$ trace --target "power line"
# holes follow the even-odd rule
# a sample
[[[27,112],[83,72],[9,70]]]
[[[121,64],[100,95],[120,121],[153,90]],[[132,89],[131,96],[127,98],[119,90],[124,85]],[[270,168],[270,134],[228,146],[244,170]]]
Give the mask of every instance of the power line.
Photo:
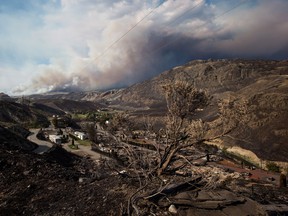
[[[157,5],[148,13],[141,19],[135,24],[126,32],[116,40],[107,47],[104,50],[101,54],[94,58],[92,59],[95,61],[96,61],[100,58],[104,56],[112,47],[120,41],[134,29],[149,16],[162,4],[164,3],[162,2],[161,2]],[[175,22],[186,15],[187,13],[201,5],[204,2],[202,1],[201,1],[195,5],[179,16],[176,19],[169,23],[167,24],[169,25]],[[84,66],[83,67],[80,71],[80,72],[84,70],[85,68],[89,66],[90,63],[89,63]]]
[[[152,13],[153,13],[156,8],[155,8],[147,14],[140,20],[134,25],[126,32],[119,38],[115,41],[103,51],[104,52],[97,57],[96,58],[96,59],[101,57],[102,56],[112,47],[121,40],[127,35],[135,28],[147,17]]]
[[[104,56],[111,48],[125,37],[141,23],[157,9],[163,2],[161,2],[156,6],[149,12],[143,17],[127,31],[121,36],[107,47],[106,47],[102,53],[93,59],[95,61]],[[189,9],[172,21],[173,22],[168,23],[168,25],[170,25],[186,15],[187,14],[202,4],[205,1],[201,1]],[[243,0],[238,4],[236,5],[219,15],[213,18],[215,19],[211,20],[214,21],[235,9],[239,7],[248,1],[250,0]],[[175,40],[171,40],[167,43],[157,48],[146,54],[146,56],[150,55],[162,49],[163,48],[168,46],[178,40],[180,39],[178,38],[173,39]],[[198,28],[200,28],[208,24],[210,22],[207,22],[197,27]],[[80,71],[80,72],[84,70],[90,63],[87,63]]]
[[[200,2],[194,5],[182,14],[179,15],[181,16],[179,16],[174,20],[171,22],[167,24],[170,25],[171,25],[171,24],[176,22],[178,20],[183,17],[190,12],[199,6],[203,4],[202,3],[206,2],[204,1],[200,1]]]
[[[234,6],[226,11],[219,15],[214,17],[215,18],[211,21],[213,21],[217,20],[220,16],[221,17],[235,9],[239,7],[248,1],[250,0],[244,0],[242,1],[238,4]],[[178,38],[173,39],[175,40],[169,40],[171,41],[153,50],[149,53],[146,55],[149,55],[156,52],[165,47],[173,43],[178,40],[180,39]],[[200,28],[208,24],[210,22],[206,22],[201,25],[196,28]]]
[[[161,2],[157,5],[141,19],[135,24],[126,32],[116,40],[107,47],[104,50],[101,54],[94,58],[92,59],[95,61],[96,61],[100,58],[104,56],[112,47],[120,41],[134,29],[149,16],[164,2]],[[80,72],[84,70],[88,65],[88,64],[84,66],[80,71]]]

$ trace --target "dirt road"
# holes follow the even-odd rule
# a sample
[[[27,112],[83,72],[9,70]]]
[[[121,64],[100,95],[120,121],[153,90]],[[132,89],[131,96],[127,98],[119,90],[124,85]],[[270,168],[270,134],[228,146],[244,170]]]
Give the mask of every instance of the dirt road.
[[[62,146],[66,151],[82,156],[88,156],[92,159],[95,160],[99,160],[101,157],[102,156],[98,153],[94,151],[92,151],[90,146],[85,146],[81,145],[76,141],[75,140],[75,144],[78,145],[78,148],[79,149],[75,150],[72,149],[67,146],[71,144],[71,140],[68,144],[63,144]]]
[[[39,140],[36,136],[39,131],[39,129],[30,129],[31,133],[31,135],[27,137],[27,139],[37,144],[38,146],[34,151],[34,153],[41,154],[49,150],[53,145],[52,143],[47,141]]]

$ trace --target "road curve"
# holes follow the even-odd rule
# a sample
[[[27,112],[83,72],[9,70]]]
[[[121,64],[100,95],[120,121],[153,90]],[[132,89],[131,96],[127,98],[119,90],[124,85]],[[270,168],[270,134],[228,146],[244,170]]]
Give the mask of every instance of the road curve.
[[[62,146],[66,151],[83,156],[88,156],[92,159],[95,160],[99,160],[101,157],[102,156],[98,153],[94,151],[92,151],[90,146],[84,146],[80,145],[76,140],[75,143],[76,144],[77,144],[79,149],[77,150],[73,150],[68,147],[69,144],[71,144],[71,140],[68,144],[63,144]],[[53,145],[52,143],[47,141],[39,140],[36,136],[40,129],[30,129],[31,135],[28,136],[27,139],[37,144],[39,146],[32,152],[39,154],[43,154],[43,153],[48,151]]]
[[[32,142],[36,143],[38,146],[33,152],[38,154],[42,154],[50,149],[53,145],[53,144],[47,141],[39,140],[36,136],[40,129],[30,129],[31,135],[28,136],[27,139]]]

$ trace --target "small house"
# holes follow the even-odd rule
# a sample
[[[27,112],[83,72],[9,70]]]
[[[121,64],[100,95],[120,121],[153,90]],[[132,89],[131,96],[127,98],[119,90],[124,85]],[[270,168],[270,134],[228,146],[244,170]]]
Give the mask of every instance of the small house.
[[[61,144],[62,142],[62,135],[49,135],[49,140],[54,143],[57,144]]]

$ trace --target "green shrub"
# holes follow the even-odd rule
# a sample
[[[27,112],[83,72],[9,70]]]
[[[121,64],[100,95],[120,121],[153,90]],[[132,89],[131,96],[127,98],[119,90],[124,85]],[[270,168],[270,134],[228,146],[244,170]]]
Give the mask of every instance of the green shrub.
[[[280,168],[277,164],[273,162],[269,162],[269,164],[268,162],[266,166],[268,170],[269,171],[276,172],[280,172]]]

